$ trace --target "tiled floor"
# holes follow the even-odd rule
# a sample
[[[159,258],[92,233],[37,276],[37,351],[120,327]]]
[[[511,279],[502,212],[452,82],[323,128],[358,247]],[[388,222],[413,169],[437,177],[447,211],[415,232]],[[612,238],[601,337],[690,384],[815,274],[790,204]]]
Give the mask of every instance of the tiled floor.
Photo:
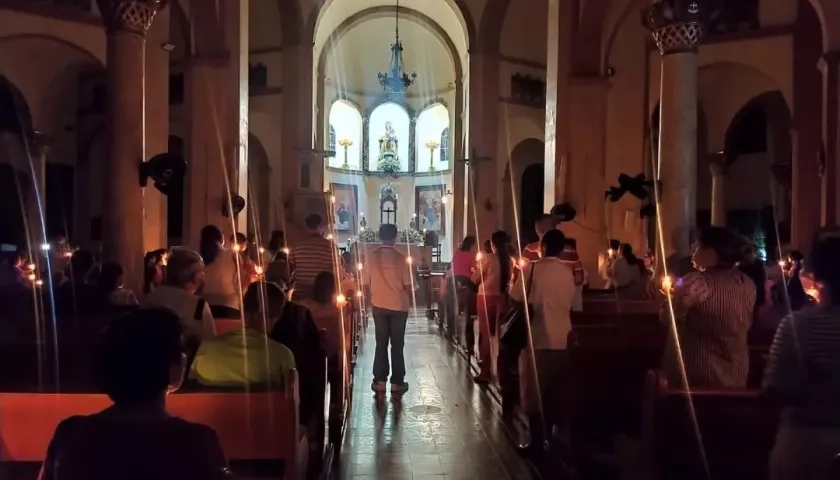
[[[529,471],[502,431],[495,404],[481,389],[473,384],[466,362],[438,333],[436,325],[421,317],[409,318],[405,350],[407,374],[410,389],[398,403],[389,399],[377,402],[370,390],[374,352],[373,321],[369,322],[369,328],[357,363],[353,407],[340,459],[339,478],[358,480],[484,479],[488,480],[531,479]]]

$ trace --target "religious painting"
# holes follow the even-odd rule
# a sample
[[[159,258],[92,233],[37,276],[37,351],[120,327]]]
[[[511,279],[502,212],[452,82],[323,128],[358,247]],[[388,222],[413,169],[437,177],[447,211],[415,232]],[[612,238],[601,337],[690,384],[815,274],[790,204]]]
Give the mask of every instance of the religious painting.
[[[333,207],[333,216],[335,223],[335,230],[340,231],[355,231],[355,227],[357,223],[358,209],[358,190],[357,186],[337,183],[331,183],[330,187],[335,200]]]
[[[443,200],[445,193],[445,185],[415,186],[416,196],[415,203],[416,207],[417,223],[418,230],[435,231],[441,236],[445,235],[445,205]]]

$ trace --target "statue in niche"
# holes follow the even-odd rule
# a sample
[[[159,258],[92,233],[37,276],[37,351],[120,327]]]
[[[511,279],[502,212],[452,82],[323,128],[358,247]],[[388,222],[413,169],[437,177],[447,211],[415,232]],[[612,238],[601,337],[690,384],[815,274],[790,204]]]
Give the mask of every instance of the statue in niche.
[[[393,128],[392,122],[388,121],[385,124],[385,134],[379,138],[379,144],[378,167],[380,171],[388,172],[395,172],[400,170],[400,164],[398,154],[398,139]]]

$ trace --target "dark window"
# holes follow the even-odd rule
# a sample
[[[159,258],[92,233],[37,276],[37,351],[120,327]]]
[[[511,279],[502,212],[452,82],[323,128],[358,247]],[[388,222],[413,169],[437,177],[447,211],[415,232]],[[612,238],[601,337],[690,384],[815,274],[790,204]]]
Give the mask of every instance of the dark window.
[[[182,188],[172,192],[166,197],[167,205],[167,238],[176,239],[183,239],[184,213],[184,189]],[[168,143],[168,153],[184,158],[185,152],[184,140],[176,136],[170,136]]]
[[[511,98],[515,101],[526,105],[544,108],[546,95],[546,82],[539,78],[517,73],[511,76]]]
[[[180,105],[184,103],[185,91],[184,77],[183,73],[170,74],[169,81],[169,105]]]
[[[335,128],[331,125],[329,125],[328,145],[327,146],[329,151],[336,151],[336,147],[337,143],[336,138],[336,133]]]
[[[249,64],[249,88],[254,89],[264,89],[268,86],[267,77],[267,67],[264,63]]]
[[[439,156],[440,162],[446,162],[449,160],[450,140],[450,130],[447,126],[443,131],[441,135],[440,143],[440,147]]]
[[[761,105],[755,103],[746,107],[736,118],[727,135],[727,151],[736,157],[741,155],[767,152],[767,119],[766,114]]]

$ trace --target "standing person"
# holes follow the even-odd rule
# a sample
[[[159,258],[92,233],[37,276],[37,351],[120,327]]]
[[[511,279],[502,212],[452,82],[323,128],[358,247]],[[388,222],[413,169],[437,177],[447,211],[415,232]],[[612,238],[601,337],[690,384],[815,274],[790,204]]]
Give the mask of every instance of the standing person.
[[[551,230],[541,238],[541,260],[528,264],[510,291],[511,300],[529,303],[533,308],[534,316],[530,322],[531,346],[527,347],[521,361],[523,404],[528,414],[533,452],[540,456],[543,452],[543,446],[555,425],[561,434],[561,446],[568,447],[568,430],[570,418],[569,404],[570,368],[566,342],[571,329],[570,313],[575,295],[575,284],[573,271],[562,258],[567,241],[560,230]]]
[[[335,273],[337,262],[337,250],[334,242],[325,238],[323,234],[323,225],[321,216],[317,214],[310,214],[305,218],[306,235],[301,241],[295,244],[291,250],[290,262],[294,265],[295,281],[295,286],[292,298],[296,301],[311,298],[314,290],[316,276],[324,271]]]
[[[493,375],[493,359],[492,346],[496,336],[496,329],[499,315],[505,312],[507,307],[507,295],[513,275],[514,260],[507,253],[509,237],[505,231],[497,231],[491,235],[491,246],[494,254],[482,256],[478,266],[472,277],[474,283],[479,285],[476,303],[479,323],[479,359],[480,373],[473,379],[478,383],[485,384],[491,382]]]
[[[407,391],[409,386],[405,379],[406,370],[404,356],[405,331],[410,304],[410,293],[413,285],[411,267],[407,256],[394,247],[398,233],[396,226],[392,224],[382,224],[379,230],[379,235],[383,245],[369,252],[367,273],[364,277],[370,292],[370,301],[374,320],[376,344],[374,361],[372,390],[377,393],[385,393],[386,383],[390,372],[391,393],[399,395]],[[388,349],[389,342],[391,347],[391,356],[389,364]]]
[[[573,310],[578,312],[583,311],[583,288],[587,281],[587,274],[583,267],[577,252],[577,244],[575,238],[566,237],[566,242],[562,253],[559,258],[572,270],[575,283],[575,295],[573,305]]]
[[[243,292],[247,291],[249,285],[257,280],[259,276],[256,270],[256,263],[250,258],[249,253],[251,249],[246,235],[242,233],[237,233],[230,238],[233,245],[234,254],[238,256],[239,264],[241,287]]]
[[[294,272],[294,266],[291,262],[290,257],[291,251],[286,245],[284,232],[280,230],[275,230],[272,234],[267,250],[269,254],[268,263],[265,273],[264,280],[279,285],[287,294],[295,288]]]
[[[212,225],[207,225],[201,230],[200,241],[200,253],[205,265],[205,283],[199,294],[208,302],[215,317],[224,318],[241,318],[241,277],[235,254],[226,248],[223,234],[220,229]]]
[[[538,237],[538,241],[526,245],[522,252],[522,256],[529,261],[538,261],[541,257],[541,250],[540,243],[543,236],[549,231],[554,230],[557,223],[551,215],[547,214],[543,214],[535,221],[535,231]]]
[[[736,265],[742,259],[742,238],[723,227],[709,227],[699,233],[692,260],[698,270],[682,277],[675,284],[670,307],[666,302],[660,314],[662,320],[667,326],[674,322],[666,346],[662,366],[670,385],[681,388],[685,379],[689,388],[746,388],[749,363],[748,332],[752,323],[756,292],[755,286],[751,279],[737,269]]]
[[[835,237],[818,240],[811,253],[802,276],[805,283],[817,289],[819,299],[817,305],[789,315],[782,320],[770,350],[763,385],[764,390],[779,400],[782,407],[780,424],[770,462],[770,480],[818,480],[836,478],[831,472],[835,456],[840,450],[840,321],[840,239]]]

